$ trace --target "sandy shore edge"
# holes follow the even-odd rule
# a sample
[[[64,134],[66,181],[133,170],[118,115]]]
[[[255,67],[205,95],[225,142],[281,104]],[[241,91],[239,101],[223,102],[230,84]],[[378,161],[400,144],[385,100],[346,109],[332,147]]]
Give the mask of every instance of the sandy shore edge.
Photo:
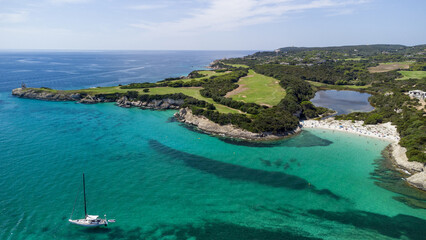
[[[332,118],[321,120],[305,120],[300,123],[301,127],[306,129],[313,128],[333,130],[357,134],[360,136],[364,136],[376,138],[388,141],[390,142],[390,148],[392,159],[397,170],[398,170],[410,175],[406,180],[410,185],[423,190],[426,191],[426,167],[424,164],[417,162],[409,162],[406,153],[406,149],[402,147],[398,144],[400,139],[399,135],[395,126],[391,125],[391,122],[387,123],[374,125],[363,125],[364,121],[336,120]]]

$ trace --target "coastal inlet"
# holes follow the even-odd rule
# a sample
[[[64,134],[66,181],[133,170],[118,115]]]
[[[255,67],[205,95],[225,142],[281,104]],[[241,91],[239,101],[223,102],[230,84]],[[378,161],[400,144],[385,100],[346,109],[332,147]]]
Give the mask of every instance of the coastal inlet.
[[[92,104],[76,104],[72,102],[49,102],[10,97],[5,93],[1,98],[0,146],[3,150],[0,180],[2,187],[0,197],[7,216],[1,223],[0,238],[8,238],[13,232],[13,237],[31,239],[120,239],[124,236],[136,239],[154,239],[167,238],[186,239],[191,237],[209,239],[219,237],[221,232],[235,239],[269,236],[273,239],[349,239],[366,237],[420,239],[424,234],[425,210],[411,207],[394,198],[401,195],[377,186],[371,176],[375,169],[374,160],[382,158],[381,151],[389,142],[345,133],[311,128],[290,139],[281,140],[270,146],[249,146],[228,143],[217,138],[181,127],[181,123],[167,120],[177,111],[155,111],[114,107],[114,103]],[[77,177],[84,171],[91,183],[87,186],[88,212],[105,212],[109,217],[117,219],[115,226],[105,230],[82,231],[66,224],[73,206],[72,200],[76,198],[75,190],[82,185]],[[82,207],[78,206],[74,216],[83,216]],[[127,223],[121,219],[134,219]],[[94,201],[97,197],[104,201]]]

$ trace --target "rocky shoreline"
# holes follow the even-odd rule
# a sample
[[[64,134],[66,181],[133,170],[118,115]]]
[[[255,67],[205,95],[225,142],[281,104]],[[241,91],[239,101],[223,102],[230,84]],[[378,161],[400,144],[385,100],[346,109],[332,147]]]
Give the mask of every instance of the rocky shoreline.
[[[32,89],[27,89],[17,88],[12,90],[12,95],[22,98],[36,99],[40,100],[55,101],[78,101],[82,99],[82,98],[81,94],[67,94],[60,92],[52,92],[40,90]]]
[[[195,126],[200,130],[209,134],[216,135],[233,138],[237,138],[247,140],[276,140],[296,134],[302,130],[298,127],[296,130],[282,134],[264,133],[254,133],[234,126],[230,124],[224,125],[220,125],[215,123],[203,116],[197,116],[192,113],[191,109],[187,108],[182,108],[174,115],[177,120],[184,123]]]
[[[406,180],[410,185],[422,190],[426,191],[426,165],[418,162],[409,162],[406,153],[406,149],[398,144],[400,138],[398,133],[396,127],[388,123],[373,125],[364,125],[363,121],[334,120],[334,118],[330,118],[323,120],[310,120],[302,121],[301,124],[302,128],[316,128],[341,131],[364,136],[382,139],[390,142],[389,149],[390,155],[385,157],[390,158],[396,169],[411,176],[407,177]]]
[[[116,102],[116,105],[124,108],[137,107],[144,109],[153,109],[157,110],[174,109],[181,109],[174,115],[178,121],[195,126],[201,131],[209,134],[241,139],[248,140],[276,140],[296,134],[300,132],[302,128],[318,128],[342,131],[365,136],[383,139],[391,142],[390,149],[392,159],[397,169],[412,175],[406,179],[409,184],[415,187],[426,191],[426,165],[416,162],[409,162],[406,156],[406,149],[402,147],[398,144],[400,138],[395,128],[390,123],[364,126],[362,121],[338,121],[331,118],[319,121],[315,120],[310,120],[302,121],[299,127],[294,131],[282,134],[262,133],[255,133],[244,130],[229,124],[223,126],[213,122],[205,117],[194,115],[189,108],[181,108],[185,101],[170,99],[170,98],[151,100],[149,102],[133,101],[124,96],[115,101],[99,96],[83,95],[79,93],[72,93],[60,91],[54,91],[35,89],[26,89],[18,88],[12,90],[12,95],[22,98],[36,99],[50,101],[75,101],[80,103],[89,104],[108,102]]]
[[[176,100],[168,98],[162,99],[157,99],[145,102],[139,101],[130,101],[126,96],[122,97],[115,101],[106,98],[102,96],[83,95],[79,93],[69,93],[60,91],[54,92],[45,91],[36,89],[26,89],[18,88],[12,90],[12,95],[22,98],[35,99],[49,101],[73,101],[86,104],[91,104],[111,102],[115,102],[118,106],[126,108],[133,107],[139,107],[145,109],[165,110],[168,109],[179,109],[183,105],[184,101],[182,100]]]
[[[184,100],[176,100],[168,98],[155,100],[152,100],[148,102],[136,101],[131,101],[125,96],[117,100],[116,105],[122,107],[127,108],[134,107],[138,107],[144,109],[166,110],[167,109],[178,109],[184,104]]]
[[[222,126],[202,116],[195,116],[189,108],[182,108],[185,101],[181,99],[177,100],[168,98],[151,100],[147,102],[137,101],[133,101],[124,96],[115,101],[99,96],[83,95],[79,93],[72,93],[60,91],[50,92],[49,90],[31,89],[27,89],[17,88],[12,91],[12,95],[22,98],[36,99],[50,101],[73,101],[86,104],[91,104],[109,102],[116,102],[116,105],[125,108],[136,107],[144,109],[163,110],[171,109],[176,110],[180,109],[180,111],[175,114],[175,118],[179,121],[196,127],[201,131],[208,134],[247,140],[278,140],[298,133],[302,130],[298,128],[294,131],[282,134],[262,133],[255,133],[244,130],[230,124]]]

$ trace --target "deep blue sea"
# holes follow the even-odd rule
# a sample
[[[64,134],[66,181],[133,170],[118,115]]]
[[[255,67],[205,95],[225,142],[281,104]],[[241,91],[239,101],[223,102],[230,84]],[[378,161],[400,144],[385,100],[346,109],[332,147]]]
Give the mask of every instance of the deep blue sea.
[[[389,142],[345,133],[321,130],[304,131],[296,137],[275,142],[257,143],[222,139],[197,132],[173,120],[174,111],[156,111],[120,108],[111,103],[87,105],[70,102],[51,102],[14,98],[9,92],[24,82],[30,87],[47,87],[65,89],[114,85],[135,82],[152,82],[169,77],[185,75],[195,69],[202,69],[215,59],[247,55],[253,52],[225,51],[136,51],[130,52],[0,52],[0,239],[259,239],[426,239],[426,225],[425,194],[407,186],[399,173],[391,170],[381,153]],[[73,211],[73,218],[84,217],[81,174],[85,172],[88,213],[117,219],[106,228],[86,229],[67,223]]]
[[[97,51],[89,52],[0,52],[0,91],[9,91],[14,88],[19,87],[21,83],[26,83],[28,87],[46,87],[64,89],[69,89],[86,87],[107,86],[111,86],[136,82],[155,82],[168,77],[179,77],[185,75],[194,70],[204,69],[213,61],[217,59],[233,57],[239,57],[254,53],[254,51],[103,51]]]

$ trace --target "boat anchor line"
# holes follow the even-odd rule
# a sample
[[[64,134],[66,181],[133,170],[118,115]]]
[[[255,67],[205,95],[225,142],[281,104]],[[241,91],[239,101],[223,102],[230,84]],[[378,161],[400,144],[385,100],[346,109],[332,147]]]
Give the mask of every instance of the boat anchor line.
[[[85,218],[83,219],[72,219],[72,216],[74,212],[75,206],[78,196],[77,197],[74,204],[74,207],[69,220],[68,221],[73,224],[86,227],[94,227],[107,226],[109,222],[110,223],[114,223],[116,219],[110,219],[108,220],[104,214],[104,218],[100,218],[99,215],[91,215],[87,214],[86,192],[85,189],[85,176],[83,172],[83,184],[84,200],[84,204]]]

